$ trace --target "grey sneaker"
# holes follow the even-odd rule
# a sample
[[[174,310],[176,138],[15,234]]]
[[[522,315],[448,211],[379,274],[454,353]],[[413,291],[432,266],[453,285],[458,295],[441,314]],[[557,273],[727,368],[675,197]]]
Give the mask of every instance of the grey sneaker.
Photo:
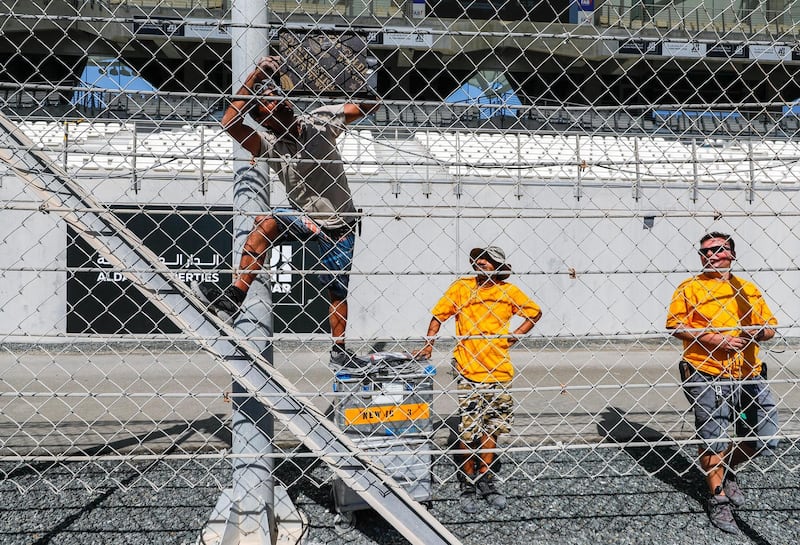
[[[467,514],[474,514],[478,512],[478,508],[476,486],[469,482],[461,482],[461,493],[459,501],[462,511]]]
[[[225,321],[230,322],[239,311],[242,303],[246,297],[246,293],[240,289],[232,285],[227,287],[224,291],[214,284],[192,282],[191,287],[201,301],[205,303],[210,311]]]
[[[746,499],[744,494],[737,481],[737,475],[729,470],[725,475],[722,486],[726,497],[727,497],[732,505],[737,508],[745,507]]]
[[[334,367],[345,368],[357,368],[362,367],[356,359],[354,352],[347,349],[339,347],[338,345],[334,345],[330,352],[330,365]]]
[[[711,521],[715,526],[726,533],[735,534],[739,534],[739,528],[734,518],[729,499],[725,496],[720,495],[716,495],[709,498],[707,506],[708,508],[708,514]]]
[[[478,494],[488,502],[489,504],[498,509],[504,509],[507,505],[507,499],[502,493],[497,490],[494,480],[486,476],[485,476],[476,483]]]

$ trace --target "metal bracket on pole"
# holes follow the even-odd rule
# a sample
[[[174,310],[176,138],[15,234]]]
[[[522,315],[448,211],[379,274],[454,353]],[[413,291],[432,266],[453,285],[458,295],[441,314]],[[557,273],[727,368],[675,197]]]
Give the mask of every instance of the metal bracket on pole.
[[[641,197],[641,177],[640,162],[639,141],[639,137],[633,137],[634,148],[635,178],[633,185],[633,196],[634,200],[638,202]]]
[[[699,168],[697,154],[697,139],[693,137],[692,142],[691,150],[692,158],[692,186],[691,184],[692,192],[692,202],[696,202],[699,197]]]
[[[270,524],[277,523],[277,535],[269,541],[265,538],[271,534],[262,530],[245,535],[240,529],[250,522],[246,519],[253,518],[254,514],[241,512],[237,507],[237,501],[233,494],[233,489],[227,489],[223,491],[198,539],[198,545],[222,544],[226,545],[233,544],[242,545],[246,544],[259,545],[296,545],[301,544],[308,528],[307,518],[295,508],[285,488],[277,483],[274,486],[274,521],[269,517],[267,511],[263,510],[255,514],[257,521],[262,529],[268,529]]]
[[[752,204],[755,198],[755,170],[752,140],[748,139],[748,144],[747,154],[748,162],[748,169],[747,196],[748,202]]]
[[[586,162],[582,159],[580,151],[580,136],[576,134],[575,139],[576,148],[575,148],[576,164],[577,162],[576,181],[574,191],[574,198],[579,201],[583,195],[582,184],[582,177],[583,171],[586,167]]]
[[[312,452],[329,465],[334,473],[340,478],[413,545],[461,544],[457,538],[378,466],[374,465],[344,433],[308,400],[296,392],[292,384],[266,362],[252,344],[210,313],[185,284],[106,207],[96,200],[43,152],[36,150],[33,142],[6,117],[0,113],[0,159],[42,199],[42,210],[57,214],[80,234],[86,242],[124,276],[193,340],[217,358],[245,390],[266,407]]]

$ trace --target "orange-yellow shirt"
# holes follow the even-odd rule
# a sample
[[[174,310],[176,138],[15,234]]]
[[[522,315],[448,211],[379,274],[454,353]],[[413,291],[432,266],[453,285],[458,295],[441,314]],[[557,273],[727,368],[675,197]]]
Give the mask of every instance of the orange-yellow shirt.
[[[759,289],[752,283],[733,276],[727,281],[701,274],[686,280],[679,285],[672,298],[666,323],[668,329],[734,328],[720,333],[739,337],[741,332],[734,329],[746,326],[777,325],[777,321],[768,307]],[[721,349],[711,350],[698,342],[684,340],[684,359],[701,372],[737,379],[758,375],[761,370],[761,361],[758,357],[758,345],[752,342],[742,352],[730,352]]]
[[[511,317],[516,314],[526,318],[537,318],[541,313],[541,308],[523,292],[513,284],[502,282],[479,287],[475,277],[466,277],[458,280],[452,284],[432,310],[432,315],[442,322],[454,315],[456,319],[456,334],[460,337],[476,337],[474,338],[460,338],[454,352],[458,372],[469,380],[476,382],[503,382],[510,381],[515,373],[509,357],[509,339],[480,337],[482,336],[509,335]]]

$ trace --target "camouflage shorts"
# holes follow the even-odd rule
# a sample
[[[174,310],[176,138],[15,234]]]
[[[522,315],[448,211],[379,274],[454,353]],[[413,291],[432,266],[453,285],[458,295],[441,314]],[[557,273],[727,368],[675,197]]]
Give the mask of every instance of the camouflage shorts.
[[[474,383],[462,378],[458,382],[459,417],[459,439],[467,444],[484,435],[498,435],[509,432],[513,421],[513,399],[508,392],[511,382],[491,383]]]

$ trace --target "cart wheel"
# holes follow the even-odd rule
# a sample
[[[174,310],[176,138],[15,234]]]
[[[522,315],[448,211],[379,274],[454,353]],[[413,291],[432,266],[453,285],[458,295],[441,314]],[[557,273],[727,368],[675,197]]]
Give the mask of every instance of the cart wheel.
[[[334,519],[334,525],[335,531],[339,534],[344,534],[350,532],[355,527],[356,517],[354,512],[350,511],[348,512],[337,513]]]

